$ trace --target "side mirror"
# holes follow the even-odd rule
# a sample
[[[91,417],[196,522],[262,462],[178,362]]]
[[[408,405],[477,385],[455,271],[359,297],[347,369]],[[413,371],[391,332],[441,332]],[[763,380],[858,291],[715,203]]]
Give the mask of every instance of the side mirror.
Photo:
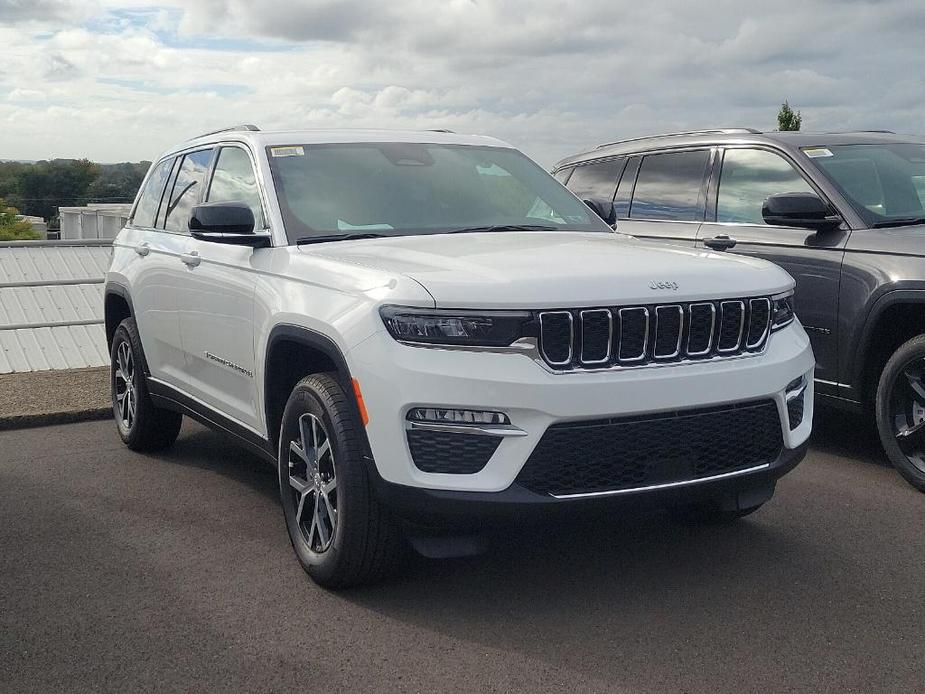
[[[240,202],[213,202],[194,206],[189,223],[190,233],[195,239],[220,243],[258,247],[270,246],[269,233],[255,233],[255,219],[252,211],[248,205]]]
[[[588,207],[608,225],[613,226],[616,224],[616,210],[612,201],[602,199],[593,198],[582,200]]]
[[[837,228],[843,221],[840,215],[834,214],[827,204],[815,193],[782,193],[769,196],[765,201],[762,207],[762,217],[768,225],[799,227],[813,229],[817,231],[825,231]]]

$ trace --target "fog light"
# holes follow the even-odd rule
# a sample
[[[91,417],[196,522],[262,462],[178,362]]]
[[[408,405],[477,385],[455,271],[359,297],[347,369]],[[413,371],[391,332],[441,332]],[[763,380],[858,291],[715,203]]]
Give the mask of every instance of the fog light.
[[[487,425],[510,425],[510,420],[504,413],[492,411],[434,408],[415,408],[408,411],[407,420],[415,422]]]
[[[790,431],[796,429],[803,421],[805,405],[805,395],[806,383],[805,378],[801,376],[788,384],[785,390],[785,395]]]

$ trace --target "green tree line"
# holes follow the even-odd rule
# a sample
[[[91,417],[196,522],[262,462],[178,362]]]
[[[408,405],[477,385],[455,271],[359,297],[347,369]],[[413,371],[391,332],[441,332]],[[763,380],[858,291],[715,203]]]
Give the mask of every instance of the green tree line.
[[[59,207],[80,206],[92,203],[119,203],[132,202],[150,164],[146,161],[136,163],[98,164],[85,159],[75,160],[58,159],[33,163],[15,162],[0,162],[0,198],[6,201],[4,206],[16,208],[24,215],[43,217],[52,226],[56,225]]]

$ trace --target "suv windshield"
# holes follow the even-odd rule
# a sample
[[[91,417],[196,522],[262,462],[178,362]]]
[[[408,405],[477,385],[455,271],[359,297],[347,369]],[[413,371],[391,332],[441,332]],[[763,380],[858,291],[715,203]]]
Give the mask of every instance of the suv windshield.
[[[846,196],[869,226],[888,226],[903,223],[925,223],[925,144],[886,144],[843,145],[823,147],[808,147],[803,150],[822,171]]]
[[[291,243],[317,236],[366,234],[388,236],[441,233],[468,230],[504,231],[511,230],[570,230],[612,232],[600,219],[537,165],[516,150],[497,147],[403,143],[352,143],[338,144],[270,146],[266,149],[288,237]]]

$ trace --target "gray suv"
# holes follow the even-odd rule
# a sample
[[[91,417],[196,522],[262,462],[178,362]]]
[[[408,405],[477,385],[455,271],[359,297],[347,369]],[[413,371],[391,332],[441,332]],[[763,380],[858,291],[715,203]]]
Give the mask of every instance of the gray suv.
[[[882,131],[843,133],[762,132],[744,127],[638,138],[605,144],[557,163],[553,175],[620,231],[637,237],[765,258],[783,266],[796,280],[796,305],[816,355],[815,387],[821,402],[853,410],[873,412],[884,449],[895,466],[912,485],[925,492],[925,139]]]

